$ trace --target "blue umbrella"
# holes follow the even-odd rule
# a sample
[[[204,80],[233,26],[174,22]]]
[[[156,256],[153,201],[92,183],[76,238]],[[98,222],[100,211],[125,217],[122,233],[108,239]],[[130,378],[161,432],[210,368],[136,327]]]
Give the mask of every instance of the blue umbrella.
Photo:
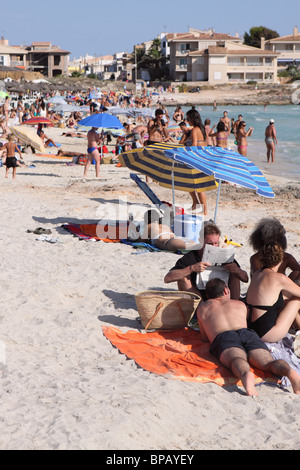
[[[104,128],[116,129],[120,129],[124,127],[117,117],[106,113],[96,113],[89,116],[78,122],[79,125],[87,127]]]
[[[252,161],[236,152],[226,149],[218,147],[180,147],[175,149],[165,150],[165,155],[169,158],[177,162],[183,163],[191,167],[199,170],[208,175],[213,175],[221,184],[221,179],[247,188],[256,190],[256,193],[262,196],[272,198],[275,196],[269,184],[261,172]],[[214,220],[216,220],[217,209],[221,185],[219,183],[217,200]]]

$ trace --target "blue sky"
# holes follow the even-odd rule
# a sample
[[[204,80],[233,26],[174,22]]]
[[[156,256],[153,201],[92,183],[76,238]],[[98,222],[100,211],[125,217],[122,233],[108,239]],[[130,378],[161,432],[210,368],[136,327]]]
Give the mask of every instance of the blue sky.
[[[134,44],[154,39],[160,32],[187,32],[188,28],[207,29],[212,26],[216,32],[227,33],[233,35],[237,32],[241,36],[253,26],[265,26],[278,32],[281,36],[291,34],[294,26],[298,26],[300,32],[300,0],[273,1],[253,0],[244,2],[220,0],[207,1],[195,0],[153,0],[149,1],[135,0],[90,0],[86,2],[82,0],[52,0],[44,2],[40,0],[14,0],[6,3],[2,10],[0,29],[0,35],[8,39],[10,45],[29,44],[33,41],[49,41],[71,52],[71,58],[86,54],[99,56],[124,51],[132,52]]]

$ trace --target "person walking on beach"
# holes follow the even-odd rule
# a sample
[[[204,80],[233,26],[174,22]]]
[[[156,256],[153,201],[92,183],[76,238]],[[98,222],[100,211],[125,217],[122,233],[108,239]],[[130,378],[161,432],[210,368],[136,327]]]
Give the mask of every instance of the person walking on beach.
[[[101,140],[101,138],[97,132],[98,128],[94,127],[92,127],[92,129],[88,131],[87,135],[88,141],[88,146],[87,150],[88,154],[88,160],[85,166],[84,173],[84,177],[86,177],[89,168],[92,163],[93,159],[94,159],[96,163],[95,166],[96,177],[99,177],[100,173],[100,155],[98,149],[98,145]]]
[[[265,133],[265,141],[267,149],[267,162],[270,163],[270,159],[273,164],[275,160],[275,143],[278,144],[276,133],[276,131],[273,119],[270,119],[269,124],[266,128]]]
[[[6,171],[5,178],[8,178],[8,173],[10,168],[12,168],[12,179],[15,179],[16,175],[16,170],[19,165],[18,164],[17,157],[16,159],[15,154],[16,150],[19,154],[21,159],[22,159],[22,155],[20,150],[16,143],[14,142],[13,141],[14,137],[11,133],[8,137],[8,142],[1,148],[2,152],[6,150],[7,154],[5,163],[6,167]]]
[[[291,369],[287,362],[283,360],[274,360],[266,345],[253,330],[247,329],[247,307],[242,301],[230,299],[230,290],[223,280],[215,278],[208,281],[206,288],[206,293],[208,300],[199,304],[197,311],[197,316],[201,339],[206,342],[210,342],[210,353],[214,356],[226,367],[231,370],[236,377],[241,380],[248,396],[258,396],[258,392],[255,388],[255,380],[254,375],[250,368],[252,366],[260,370],[270,373],[279,378],[286,377],[290,380],[294,393],[300,395],[300,376],[295,370]]]
[[[243,156],[247,157],[247,149],[248,145],[247,141],[247,137],[251,136],[253,132],[253,127],[249,127],[248,131],[245,130],[246,125],[245,121],[241,121],[238,126],[236,137],[236,139],[238,147],[238,153],[239,153]]]

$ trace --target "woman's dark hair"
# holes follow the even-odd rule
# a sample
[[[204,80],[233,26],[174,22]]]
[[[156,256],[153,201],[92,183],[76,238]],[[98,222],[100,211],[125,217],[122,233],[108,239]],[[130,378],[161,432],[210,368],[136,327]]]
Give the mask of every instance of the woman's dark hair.
[[[199,127],[203,135],[204,140],[206,140],[206,133],[205,128],[202,121],[201,117],[198,111],[193,109],[191,109],[186,113],[186,117],[190,120],[191,124],[195,127],[195,126]]]
[[[207,118],[207,120],[206,118],[204,124],[206,125],[210,125],[211,121],[211,120]]]
[[[276,242],[272,242],[265,244],[259,251],[260,263],[261,261],[262,266],[266,267],[271,268],[278,265],[282,260],[283,258],[284,252],[280,244]]]
[[[217,126],[217,131],[219,132],[226,131],[225,123],[222,121],[220,121]]]
[[[245,124],[246,125],[245,121],[241,121],[238,125],[238,130],[242,129],[241,128],[242,126],[243,128]]]
[[[262,218],[257,224],[254,230],[249,238],[249,242],[253,249],[256,251],[260,250],[265,244],[272,242],[277,242],[285,252],[287,246],[286,231],[283,226],[278,219],[274,218]]]

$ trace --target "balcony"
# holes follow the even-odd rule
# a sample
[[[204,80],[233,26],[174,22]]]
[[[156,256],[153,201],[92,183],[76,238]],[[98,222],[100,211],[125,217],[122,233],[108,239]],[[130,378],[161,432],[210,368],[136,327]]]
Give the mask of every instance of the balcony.
[[[11,60],[10,63],[11,66],[18,67],[22,66],[23,68],[26,64],[25,61],[17,60]]]

